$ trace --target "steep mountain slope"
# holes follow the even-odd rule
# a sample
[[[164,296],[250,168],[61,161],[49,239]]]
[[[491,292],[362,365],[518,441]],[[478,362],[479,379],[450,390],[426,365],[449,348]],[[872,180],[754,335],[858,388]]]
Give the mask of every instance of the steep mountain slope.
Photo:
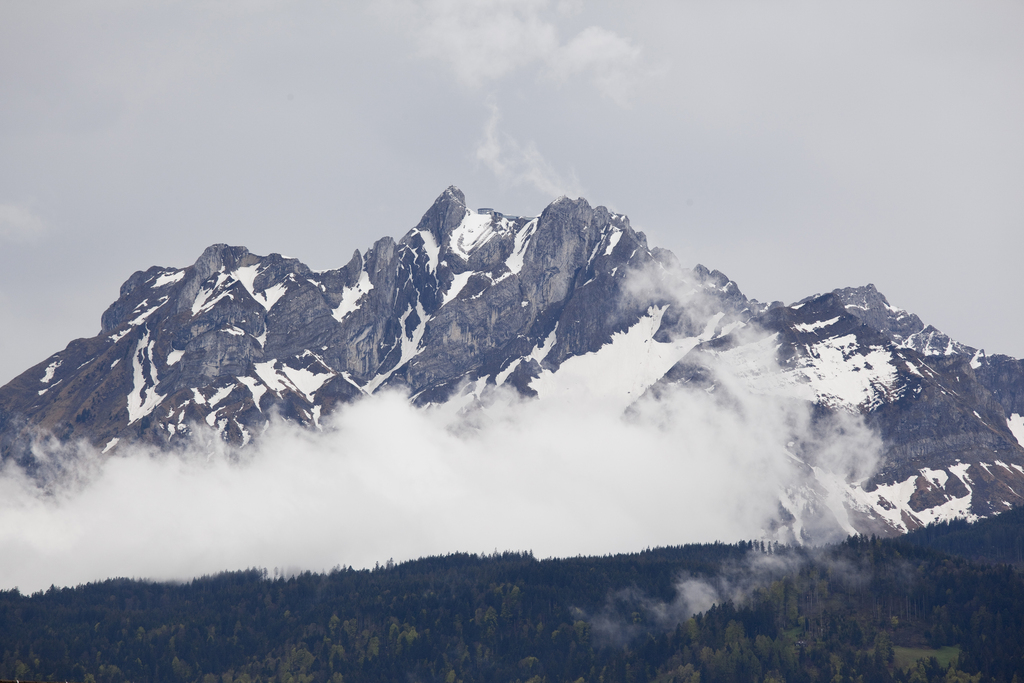
[[[192,423],[208,423],[232,441],[245,444],[273,410],[292,420],[316,425],[324,411],[385,387],[403,387],[420,403],[443,401],[467,381],[508,383],[532,395],[531,380],[558,368],[566,359],[597,350],[642,319],[659,320],[669,301],[627,287],[627,274],[651,268],[682,270],[668,252],[648,249],[644,235],[633,230],[624,216],[562,197],[537,217],[526,218],[469,210],[460,191],[450,187],[400,242],[382,238],[363,256],[357,251],[344,268],[319,273],[282,255],[257,256],[240,247],[213,245],[190,268],[154,268],[136,273],[121,287],[120,298],[103,313],[101,334],[89,340],[77,340],[0,389],[4,455],[21,452],[41,428],[63,441],[84,438],[98,446],[112,449],[120,439],[142,439],[161,444],[189,435]],[[719,302],[715,312],[748,317],[751,305],[732,284],[730,292],[719,292],[724,277],[699,270],[696,280]],[[697,311],[697,318],[674,316],[674,323],[695,334],[702,332],[711,314]],[[666,358],[649,370],[651,383],[679,358]]]
[[[937,520],[985,517],[1024,503],[1024,438],[1020,431],[1020,362],[1004,356],[987,357],[984,353],[955,342],[909,313],[891,306],[871,285],[812,297],[790,307],[778,307],[750,319],[744,328],[702,344],[682,360],[654,388],[655,393],[672,384],[690,384],[712,389],[724,370],[735,374],[751,391],[813,402],[822,412],[843,411],[860,414],[881,435],[884,447],[880,468],[861,486],[836,488],[847,508],[864,513],[860,528],[900,533]]]
[[[670,252],[650,247],[625,216],[560,197],[536,217],[506,216],[488,209],[470,210],[461,191],[449,187],[401,241],[384,238],[337,270],[315,272],[293,258],[251,255],[244,247],[210,246],[193,265],[182,269],[155,267],[132,274],[103,316],[100,335],[76,341],[0,388],[0,454],[32,471],[40,469],[39,440],[68,444],[86,442],[107,453],[132,440],[169,448],[187,444],[197,430],[211,429],[231,443],[245,446],[277,415],[315,428],[340,405],[388,388],[401,389],[420,405],[479,399],[501,384],[541,401],[601,396],[625,411],[644,395],[655,400],[679,387],[696,387],[719,397],[736,390],[812,407],[815,421],[823,425],[850,415],[874,428],[883,442],[882,461],[874,472],[858,472],[796,439],[786,452],[799,476],[780,496],[779,526],[766,532],[812,539],[818,533],[899,533],[936,519],[991,515],[1024,500],[1024,364],[963,346],[889,303],[870,285],[808,298],[791,307],[748,300],[728,277],[700,266],[684,269]]]

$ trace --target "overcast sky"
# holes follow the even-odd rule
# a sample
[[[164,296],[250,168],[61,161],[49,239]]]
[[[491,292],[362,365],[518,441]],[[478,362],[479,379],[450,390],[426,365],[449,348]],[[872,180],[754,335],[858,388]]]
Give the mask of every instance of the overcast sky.
[[[559,194],[579,196],[627,214],[653,245],[669,248],[687,265],[701,263],[729,274],[749,297],[788,302],[835,288],[873,283],[890,299],[963,343],[1024,357],[1021,296],[1024,291],[1024,4],[1017,2],[686,2],[592,3],[533,0],[464,0],[358,2],[7,2],[0,6],[0,384],[79,337],[97,334],[100,316],[130,273],[153,265],[186,266],[214,241],[298,257],[315,269],[336,268],[380,237],[405,233],[449,184],[462,188],[470,205],[534,215]]]

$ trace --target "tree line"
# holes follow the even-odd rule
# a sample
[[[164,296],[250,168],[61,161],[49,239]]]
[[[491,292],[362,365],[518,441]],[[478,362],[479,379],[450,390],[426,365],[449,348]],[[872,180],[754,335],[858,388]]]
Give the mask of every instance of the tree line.
[[[949,537],[934,530],[900,539],[854,537],[824,548],[786,547],[757,541],[679,546],[611,556],[537,560],[530,553],[454,554],[358,570],[350,568],[278,578],[261,569],[222,573],[178,584],[118,579],[24,595],[15,590],[0,592],[0,678],[39,681],[217,683],[336,683],[369,681],[506,682],[698,683],[784,681],[914,682],[993,681],[1020,683],[1024,670],[1024,579],[1011,564],[979,563],[929,547],[929,537]],[[941,648],[958,653],[949,665],[927,655],[908,666],[896,665],[900,652],[935,652]],[[715,602],[695,610],[694,591]],[[955,532],[987,534],[984,522]]]

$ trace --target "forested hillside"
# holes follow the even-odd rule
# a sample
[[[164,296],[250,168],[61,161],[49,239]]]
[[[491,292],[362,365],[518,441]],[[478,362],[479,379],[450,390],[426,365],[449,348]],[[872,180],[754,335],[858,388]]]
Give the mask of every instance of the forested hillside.
[[[167,681],[211,683],[385,681],[605,681],[914,681],[1019,680],[1024,671],[1024,579],[1008,565],[979,565],[904,541],[858,538],[821,549],[774,547],[757,542],[672,547],[618,556],[538,560],[528,554],[449,555],[358,571],[346,568],[276,579],[264,570],[232,572],[175,585],[120,579],[26,596],[14,591],[0,593],[0,678],[96,682]]]
[[[930,525],[905,536],[905,540],[916,545],[925,546],[978,561],[1013,564],[1018,567],[1024,566],[1024,507],[1019,507],[975,524],[971,524],[962,519],[941,522]]]

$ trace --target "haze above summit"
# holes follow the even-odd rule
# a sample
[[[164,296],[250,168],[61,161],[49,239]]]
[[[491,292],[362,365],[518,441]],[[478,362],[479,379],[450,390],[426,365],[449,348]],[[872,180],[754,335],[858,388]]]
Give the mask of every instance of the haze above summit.
[[[1024,8],[1013,3],[704,4],[646,3],[640,6],[531,0],[519,2],[241,3],[66,4],[6,3],[0,6],[0,315],[0,384],[78,338],[98,332],[100,315],[132,272],[154,265],[186,266],[214,241],[245,245],[255,253],[283,252],[319,269],[339,267],[382,235],[401,236],[447,185],[458,185],[471,205],[533,215],[562,193],[627,214],[652,245],[671,249],[687,266],[699,262],[730,275],[750,297],[791,302],[813,293],[873,282],[890,300],[967,345],[1023,357],[1024,338],[1019,307],[1024,247],[1024,93],[1019,86]]]

